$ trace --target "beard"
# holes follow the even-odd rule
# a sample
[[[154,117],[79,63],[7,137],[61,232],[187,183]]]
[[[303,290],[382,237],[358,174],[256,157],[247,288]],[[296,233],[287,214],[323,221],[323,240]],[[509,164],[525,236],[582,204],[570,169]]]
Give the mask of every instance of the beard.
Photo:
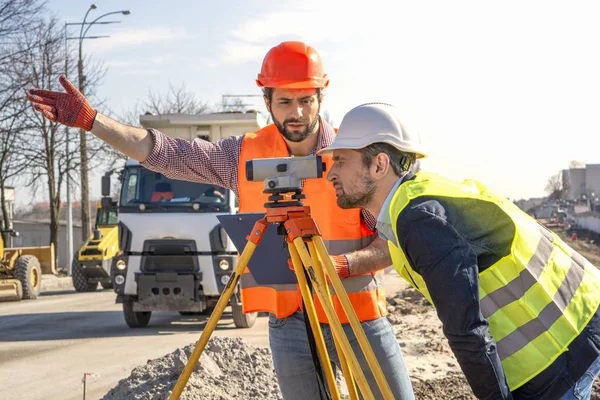
[[[361,179],[363,183],[363,189],[361,192],[350,194],[345,192],[342,187],[343,193],[337,199],[337,203],[340,208],[345,209],[365,207],[367,205],[368,205],[373,198],[377,188],[375,182],[366,176],[362,176]]]
[[[274,123],[278,129],[281,134],[288,140],[296,143],[304,141],[307,137],[314,133],[319,119],[320,105],[316,115],[314,119],[311,124],[309,118],[289,118],[283,121],[282,123],[276,119],[272,113],[271,114]],[[287,126],[291,123],[301,123],[306,125],[305,129],[300,131],[294,130],[290,130]]]

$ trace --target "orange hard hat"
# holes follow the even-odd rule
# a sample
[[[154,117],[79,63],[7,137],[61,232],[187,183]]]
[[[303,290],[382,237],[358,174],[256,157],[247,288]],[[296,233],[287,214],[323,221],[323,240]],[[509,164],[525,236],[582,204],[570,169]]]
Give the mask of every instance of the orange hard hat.
[[[329,83],[327,75],[323,73],[323,65],[320,57],[316,50],[302,42],[292,41],[287,41],[280,44],[269,51],[264,58],[261,71],[256,81],[259,87],[298,89],[309,88],[320,88],[327,87]]]

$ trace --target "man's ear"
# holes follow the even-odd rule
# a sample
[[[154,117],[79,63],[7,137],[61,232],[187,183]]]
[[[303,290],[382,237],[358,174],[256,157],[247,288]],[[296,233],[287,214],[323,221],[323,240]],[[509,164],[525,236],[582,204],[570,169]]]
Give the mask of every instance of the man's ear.
[[[265,104],[266,107],[268,112],[271,113],[271,105],[269,99],[268,100],[267,96],[263,96],[263,97]]]
[[[384,153],[380,153],[374,157],[373,162],[372,169],[375,177],[380,179],[386,176],[390,168],[390,159],[388,155]]]

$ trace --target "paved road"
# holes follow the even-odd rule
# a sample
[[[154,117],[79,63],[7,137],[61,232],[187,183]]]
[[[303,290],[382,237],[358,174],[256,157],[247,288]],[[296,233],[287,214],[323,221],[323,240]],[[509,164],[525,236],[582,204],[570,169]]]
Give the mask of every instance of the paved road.
[[[182,317],[175,313],[154,313],[149,327],[142,329],[132,329],[125,326],[120,305],[114,303],[115,296],[112,291],[99,291],[92,293],[79,293],[70,290],[47,293],[36,300],[6,303],[0,303],[0,375],[2,379],[0,399],[39,400],[70,400],[81,399],[83,394],[82,379],[85,372],[94,374],[87,379],[86,399],[99,399],[120,380],[128,376],[134,367],[145,364],[149,359],[161,357],[178,348],[196,342],[207,320],[206,317]],[[254,327],[249,329],[236,329],[227,309],[214,335],[242,337],[245,341],[256,346],[268,347],[267,326],[267,317],[259,317]],[[389,294],[405,285],[396,274],[387,274],[386,286]]]

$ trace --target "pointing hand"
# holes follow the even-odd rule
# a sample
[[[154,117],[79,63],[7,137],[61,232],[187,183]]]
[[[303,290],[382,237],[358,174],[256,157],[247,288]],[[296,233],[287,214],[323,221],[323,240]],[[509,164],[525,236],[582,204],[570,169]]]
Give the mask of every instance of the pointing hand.
[[[80,128],[87,131],[91,130],[97,113],[90,105],[86,98],[80,92],[64,75],[61,75],[58,80],[67,93],[37,89],[29,89],[28,100],[32,102],[35,110],[42,113],[46,118],[53,122],[57,122],[72,127]]]

